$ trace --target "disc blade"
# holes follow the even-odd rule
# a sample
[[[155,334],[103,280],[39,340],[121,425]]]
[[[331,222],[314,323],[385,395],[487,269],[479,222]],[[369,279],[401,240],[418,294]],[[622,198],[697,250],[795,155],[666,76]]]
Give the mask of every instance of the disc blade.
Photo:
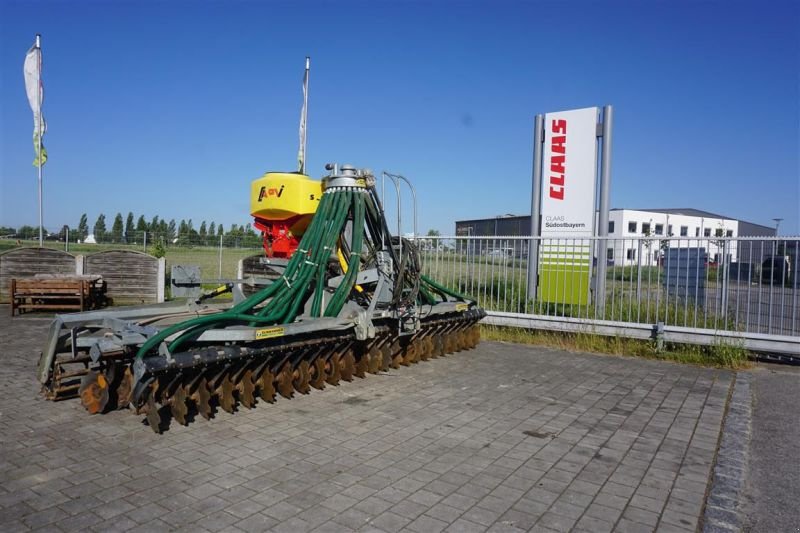
[[[109,383],[105,376],[102,372],[97,372],[91,371],[82,377],[79,390],[79,394],[83,407],[91,414],[101,413],[108,403],[109,395]]]
[[[173,417],[176,421],[182,425],[187,425],[187,421],[186,416],[188,412],[187,402],[186,404],[187,396],[185,389],[181,384],[176,389],[171,399],[170,406],[170,410]]]
[[[254,395],[255,389],[255,385],[253,381],[253,375],[252,371],[248,369],[243,374],[239,386],[239,398],[242,404],[247,408],[253,408],[255,405],[255,399]]]
[[[270,370],[265,370],[261,375],[258,384],[260,398],[266,402],[270,403],[274,403],[276,398],[276,392],[274,384],[275,378],[274,374]]]
[[[211,392],[209,389],[206,378],[202,378],[199,382],[194,397],[197,408],[200,415],[207,420],[210,420],[213,415],[212,407],[210,402],[211,398]]]
[[[323,357],[317,357],[314,361],[314,363],[311,368],[311,376],[310,385],[317,389],[324,389],[327,375],[325,368],[325,361]]]
[[[327,373],[326,382],[331,385],[336,386],[338,385],[341,379],[341,366],[339,356],[339,354],[335,353],[328,358],[326,371]]]
[[[348,382],[352,381],[355,370],[355,358],[351,350],[347,350],[340,358],[340,365],[341,379]]]
[[[293,371],[291,367],[291,363],[286,362],[276,377],[277,390],[280,395],[288,399],[292,398],[294,394],[293,379]]]
[[[154,400],[155,392],[152,388],[148,394],[146,406],[146,418],[148,423],[153,431],[159,435],[161,432],[161,419],[155,399]]]
[[[302,360],[293,373],[293,380],[292,384],[296,391],[302,394],[308,394],[310,391],[310,373],[308,360]]]
[[[220,407],[225,411],[229,413],[234,413],[235,409],[235,399],[233,395],[234,386],[229,374],[226,374],[224,377],[220,386],[217,390],[217,394]]]

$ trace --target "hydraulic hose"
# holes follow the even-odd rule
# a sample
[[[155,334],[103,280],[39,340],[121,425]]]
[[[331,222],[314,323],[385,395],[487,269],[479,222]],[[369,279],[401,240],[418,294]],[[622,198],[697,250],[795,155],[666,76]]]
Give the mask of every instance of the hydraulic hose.
[[[342,283],[336,290],[330,302],[325,310],[325,317],[337,316],[341,310],[347,297],[353,289],[359,270],[364,237],[365,205],[365,199],[362,193],[356,193],[354,201],[354,211],[352,231],[352,244],[347,272]]]
[[[432,287],[440,292],[448,295],[455,298],[466,301],[466,300],[473,301],[465,296],[459,293],[446,288],[425,275],[421,275],[421,279],[426,283]]]

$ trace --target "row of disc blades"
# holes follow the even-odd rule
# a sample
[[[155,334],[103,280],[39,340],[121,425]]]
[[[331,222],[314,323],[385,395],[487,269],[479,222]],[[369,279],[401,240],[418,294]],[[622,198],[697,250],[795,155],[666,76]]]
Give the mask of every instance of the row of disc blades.
[[[428,334],[417,335],[411,342],[403,342],[398,338],[385,337],[374,339],[367,344],[350,341],[311,347],[298,353],[294,358],[289,355],[275,368],[273,358],[268,357],[232,364],[186,371],[160,377],[154,381],[146,392],[145,401],[135,412],[145,414],[148,424],[157,434],[162,431],[170,415],[179,424],[186,425],[198,414],[206,419],[212,418],[217,408],[232,414],[240,406],[251,409],[260,400],[272,404],[278,395],[291,399],[295,393],[307,394],[313,389],[324,389],[326,385],[338,385],[340,381],[352,381],[354,377],[364,378],[367,373],[378,373],[473,347],[480,341],[480,330],[477,324],[466,325],[458,324],[450,331],[433,330]],[[91,371],[83,378],[79,394],[83,405],[91,413],[99,413],[111,407],[126,407],[130,402],[132,379],[131,369],[127,366],[104,372]]]

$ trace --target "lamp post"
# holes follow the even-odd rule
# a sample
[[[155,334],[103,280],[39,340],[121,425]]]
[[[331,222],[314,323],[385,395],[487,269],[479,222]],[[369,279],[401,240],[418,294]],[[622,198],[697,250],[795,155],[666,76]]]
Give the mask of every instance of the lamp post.
[[[780,223],[783,219],[784,218],[774,218],[771,220],[775,221],[775,235],[777,238],[778,234],[778,231]]]
[[[776,222],[775,223],[775,236],[776,238],[774,242],[773,251],[773,255],[777,255],[777,245],[778,241],[777,240],[779,227],[780,223],[783,219],[783,218],[778,217],[771,219]]]

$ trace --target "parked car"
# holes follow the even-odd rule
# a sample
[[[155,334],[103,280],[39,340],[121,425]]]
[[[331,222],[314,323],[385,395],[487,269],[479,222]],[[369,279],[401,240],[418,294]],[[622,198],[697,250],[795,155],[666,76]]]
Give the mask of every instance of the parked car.
[[[495,248],[489,251],[485,254],[491,257],[505,257],[509,258],[514,256],[514,249],[509,247],[510,248]]]
[[[791,285],[794,273],[788,256],[772,256],[765,259],[761,265],[761,284],[784,285]]]

